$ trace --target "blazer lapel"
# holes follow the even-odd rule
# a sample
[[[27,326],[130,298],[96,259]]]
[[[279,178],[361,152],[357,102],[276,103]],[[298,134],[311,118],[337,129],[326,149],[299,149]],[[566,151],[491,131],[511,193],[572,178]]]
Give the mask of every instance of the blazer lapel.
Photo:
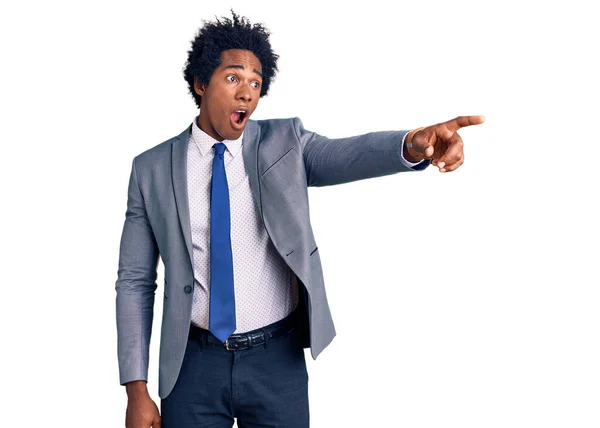
[[[175,198],[176,206],[181,227],[191,263],[193,259],[190,216],[187,180],[187,153],[192,124],[190,124],[175,140],[172,145],[172,179]]]
[[[263,214],[258,169],[258,154],[260,138],[260,128],[256,122],[252,120],[248,120],[244,131],[242,152],[246,171],[248,175],[251,189],[255,202],[262,219]]]

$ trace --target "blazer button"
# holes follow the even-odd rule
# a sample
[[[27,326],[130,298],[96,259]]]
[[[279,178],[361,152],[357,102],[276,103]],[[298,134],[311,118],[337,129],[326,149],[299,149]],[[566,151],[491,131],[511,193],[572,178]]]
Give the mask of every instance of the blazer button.
[[[184,288],[184,292],[187,294],[190,294],[192,290],[192,287],[190,285],[186,285]]]

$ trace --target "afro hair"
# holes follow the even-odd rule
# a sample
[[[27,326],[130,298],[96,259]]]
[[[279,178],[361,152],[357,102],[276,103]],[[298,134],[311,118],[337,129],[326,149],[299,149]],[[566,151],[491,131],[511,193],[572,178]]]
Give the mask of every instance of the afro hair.
[[[238,49],[249,50],[257,57],[261,64],[263,80],[261,90],[260,97],[266,95],[277,71],[277,64],[278,55],[273,52],[269,40],[270,32],[261,24],[251,24],[246,17],[239,17],[232,9],[233,20],[225,17],[217,18],[215,22],[209,22],[203,21],[203,26],[198,31],[188,52],[188,56],[183,73],[185,79],[188,84],[189,90],[195,101],[196,105],[200,108],[201,96],[194,91],[194,78],[197,77],[199,84],[208,84],[214,71],[220,64],[222,51],[230,49]]]

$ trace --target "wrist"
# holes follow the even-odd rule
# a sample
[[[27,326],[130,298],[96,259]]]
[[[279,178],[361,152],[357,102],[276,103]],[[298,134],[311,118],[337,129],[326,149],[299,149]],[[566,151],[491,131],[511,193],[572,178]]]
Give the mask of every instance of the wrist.
[[[135,396],[148,395],[147,382],[143,380],[136,380],[138,381],[133,381],[125,384],[126,392],[129,397]]]

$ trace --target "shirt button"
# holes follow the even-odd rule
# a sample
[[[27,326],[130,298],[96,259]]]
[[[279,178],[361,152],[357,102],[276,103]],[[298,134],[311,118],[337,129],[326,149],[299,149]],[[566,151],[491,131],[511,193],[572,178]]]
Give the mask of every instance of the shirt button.
[[[186,285],[184,288],[184,292],[187,294],[190,294],[192,290],[192,287],[190,285]]]

